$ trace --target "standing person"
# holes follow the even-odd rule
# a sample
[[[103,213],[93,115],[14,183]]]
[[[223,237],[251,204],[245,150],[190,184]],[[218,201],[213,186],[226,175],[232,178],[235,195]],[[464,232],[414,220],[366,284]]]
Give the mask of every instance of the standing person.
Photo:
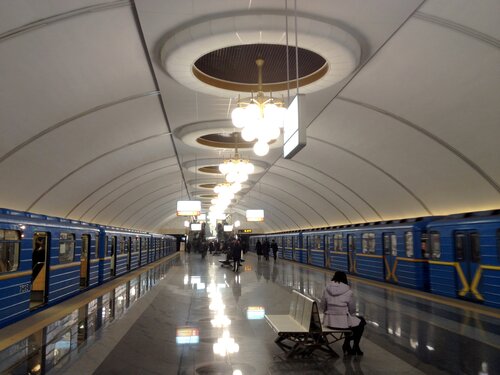
[[[272,250],[274,259],[275,262],[277,259],[278,248],[277,244],[273,238],[270,246]]]
[[[269,256],[270,246],[269,242],[266,237],[265,241],[264,239],[263,248],[263,254],[264,256],[267,261],[269,260]]]
[[[334,275],[331,282],[328,283],[323,293],[319,308],[321,312],[324,312],[324,319],[323,324],[330,328],[350,329],[352,334],[346,337],[342,348],[345,355],[363,355],[359,345],[366,323],[364,318],[359,316],[354,315],[355,311],[355,302],[352,291],[349,287],[346,274],[338,270]],[[351,349],[350,342],[351,340],[355,341]]]
[[[257,239],[257,242],[255,246],[255,249],[258,257],[258,261],[260,261],[262,254],[262,244],[259,239],[258,241]]]
[[[232,249],[233,261],[233,270],[234,272],[238,272],[238,270],[241,265],[240,263],[241,259],[241,253],[242,249],[241,244],[239,239],[235,239],[233,243]]]
[[[214,245],[213,241],[210,241],[209,244],[209,252],[211,255],[214,251]]]

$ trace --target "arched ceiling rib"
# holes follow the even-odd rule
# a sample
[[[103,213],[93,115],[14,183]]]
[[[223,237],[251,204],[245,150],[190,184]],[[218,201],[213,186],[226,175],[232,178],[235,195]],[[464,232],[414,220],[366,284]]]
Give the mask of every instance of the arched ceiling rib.
[[[93,196],[94,196],[105,188],[110,186],[121,178],[126,176],[134,172],[142,169],[156,163],[169,160],[172,158],[162,158],[160,159],[144,163],[143,164],[128,170],[115,177],[105,182],[96,188],[88,194],[73,207],[64,218],[68,218],[79,207]],[[103,195],[99,198],[92,204],[79,216],[79,220],[83,220],[82,218],[96,205],[100,203],[104,199],[115,192],[119,189],[127,184],[136,180],[140,180],[144,177],[152,173],[177,165],[177,163],[159,167],[154,169],[143,173],[128,180],[124,182],[115,188],[109,191]]]
[[[126,190],[112,199],[96,213],[94,215],[91,219],[91,221],[96,221],[100,214],[106,210],[112,205],[116,205],[119,200],[129,194],[140,189],[144,188],[146,184],[150,184],[156,182],[162,181],[166,180],[165,175],[161,175],[148,180],[141,179],[140,183],[135,185],[132,187]],[[122,210],[111,219],[110,218],[110,222],[114,222],[114,219],[126,209],[131,205],[135,202],[131,202],[129,206],[125,206]],[[147,194],[142,193],[141,198],[146,196],[152,193],[152,192],[145,193]],[[163,185],[162,188],[173,186],[174,184],[170,184],[168,185]],[[178,188],[177,182],[175,184]],[[128,201],[128,199],[125,200]]]
[[[51,186],[33,201],[26,210],[28,211],[32,210],[35,205],[55,188],[67,179],[84,168],[112,154],[130,147],[162,136],[169,135],[169,133],[165,132],[164,133],[152,135],[129,143],[108,151],[92,159],[80,166],[70,172],[63,177]]]
[[[0,3],[0,173],[2,180],[0,207],[142,229],[184,233],[183,219],[174,216],[177,199],[200,194],[196,182],[201,174],[193,167],[196,160],[206,160],[215,165],[234,150],[200,148],[195,141],[184,143],[179,134],[203,129],[213,123],[229,123],[238,93],[231,98],[195,91],[178,83],[166,72],[159,52],[168,40],[182,29],[191,29],[193,39],[211,36],[196,33],[196,26],[210,21],[212,35],[219,35],[223,27],[216,22],[225,16],[248,20],[248,25],[237,25],[249,35],[239,34],[241,41],[258,37],[266,44],[271,37],[261,15],[283,16],[282,2],[197,2],[138,0],[19,1]],[[249,150],[240,150],[243,156],[262,161],[262,168],[250,178],[231,211],[256,233],[421,216],[500,208],[500,150],[497,143],[500,138],[500,4],[496,1],[390,0],[374,1],[317,0],[297,3],[301,29],[320,38],[329,36],[307,28],[323,23],[343,31],[362,47],[358,68],[343,80],[305,96],[304,123],[308,125],[308,145],[291,160],[282,159],[279,147],[263,158],[256,158]],[[244,210],[248,208],[265,208],[265,223],[246,223]],[[221,175],[202,175],[206,183],[221,182]],[[182,69],[193,63],[185,60]],[[201,43],[209,51],[211,44]]]

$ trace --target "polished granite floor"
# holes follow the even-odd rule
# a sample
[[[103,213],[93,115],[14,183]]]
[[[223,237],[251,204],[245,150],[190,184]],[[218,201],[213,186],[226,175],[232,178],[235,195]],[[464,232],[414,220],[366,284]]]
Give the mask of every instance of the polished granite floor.
[[[396,288],[382,288],[374,283],[358,280],[350,280],[357,299],[357,310],[368,322],[361,345],[365,354],[361,357],[334,357],[318,354],[306,359],[286,359],[281,350],[274,342],[276,335],[263,318],[263,314],[284,314],[288,312],[291,290],[296,289],[318,298],[331,274],[282,260],[258,261],[254,254],[247,254],[245,264],[237,274],[228,268],[221,267],[217,256],[208,256],[203,260],[199,254],[180,254],[158,266],[128,280],[22,341],[0,352],[0,373],[5,374],[224,374],[236,375],[267,374],[500,374],[500,319],[495,311],[479,312],[475,305],[454,306],[422,298],[414,293],[402,293]],[[333,348],[340,354],[341,343],[336,343]]]

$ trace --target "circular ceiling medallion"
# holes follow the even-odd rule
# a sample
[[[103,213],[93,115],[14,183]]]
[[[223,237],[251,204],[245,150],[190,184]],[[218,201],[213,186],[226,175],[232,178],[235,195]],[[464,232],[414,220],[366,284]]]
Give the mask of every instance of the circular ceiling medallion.
[[[222,175],[219,170],[218,166],[223,159],[221,158],[209,158],[205,159],[198,159],[185,162],[182,166],[190,172],[200,175],[204,175],[202,179],[196,182],[199,183],[211,183],[217,181],[214,178],[217,174],[218,179],[218,183],[224,182],[223,181]],[[254,165],[255,170],[254,173],[250,175],[250,180],[254,176],[265,171],[269,168],[269,164],[261,160],[254,160],[250,160]],[[208,178],[210,175],[212,178]]]
[[[217,121],[198,122],[189,124],[179,127],[174,130],[174,135],[184,143],[193,147],[212,150],[216,149],[221,150],[233,150],[234,152],[236,141],[240,150],[246,150],[250,151],[255,142],[247,142],[242,139],[240,135],[236,136],[241,130],[235,128],[230,120],[215,120]],[[277,140],[269,143],[270,148],[277,148],[283,145],[281,137]]]
[[[180,29],[166,37],[160,53],[161,65],[172,78],[187,88],[212,95],[233,97],[235,93],[253,91],[247,86],[255,84],[256,67],[250,68],[258,57],[250,54],[268,50],[269,72],[265,73],[267,84],[283,84],[283,64],[286,64],[286,57],[279,58],[286,43],[284,24],[285,13],[278,11],[272,14],[256,10],[256,11],[211,18]],[[325,22],[303,16],[297,17],[299,52],[299,79],[303,80],[300,91],[305,94],[316,92],[331,86],[347,77],[358,66],[362,50],[357,40],[346,31],[330,22]],[[286,92],[281,85],[273,90],[273,94],[285,96]],[[295,35],[294,25],[290,25],[289,35]],[[288,41],[293,51],[293,42]],[[232,60],[236,65],[231,67]]]
[[[198,168],[198,171],[202,173],[211,174],[221,174],[219,170],[218,164],[217,166],[206,166]]]
[[[239,132],[234,132],[232,133],[216,133],[203,135],[197,138],[196,142],[204,146],[216,148],[225,148],[223,149],[231,148],[235,148],[236,146],[240,149],[247,149],[252,148],[255,142],[247,142],[242,139]]]
[[[262,58],[264,62],[262,73],[262,87],[264,92],[275,92],[296,88],[296,60],[295,49],[288,48],[288,65],[287,61],[287,46],[278,44],[248,44],[228,47],[209,52],[201,57],[193,64],[192,71],[196,78],[209,85],[224,89],[242,92],[258,92],[258,71],[255,61],[257,57]],[[298,61],[299,87],[307,85],[323,77],[328,72],[328,65],[323,57],[316,53],[299,47],[297,53]]]

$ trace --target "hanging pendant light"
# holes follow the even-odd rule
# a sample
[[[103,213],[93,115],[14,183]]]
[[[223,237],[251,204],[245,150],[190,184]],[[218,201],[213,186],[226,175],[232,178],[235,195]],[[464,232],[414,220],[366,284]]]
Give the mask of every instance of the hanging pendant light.
[[[249,143],[257,139],[254,149],[255,154],[259,156],[265,156],[269,151],[269,147],[268,143],[275,140],[280,136],[286,113],[286,109],[284,105],[284,101],[272,97],[272,95],[268,96],[264,95],[262,88],[262,69],[264,62],[263,58],[259,58],[255,61],[258,68],[258,91],[255,97],[252,94],[252,97],[238,100],[237,107],[231,113],[232,122],[235,127],[242,129],[241,134],[243,139]]]

